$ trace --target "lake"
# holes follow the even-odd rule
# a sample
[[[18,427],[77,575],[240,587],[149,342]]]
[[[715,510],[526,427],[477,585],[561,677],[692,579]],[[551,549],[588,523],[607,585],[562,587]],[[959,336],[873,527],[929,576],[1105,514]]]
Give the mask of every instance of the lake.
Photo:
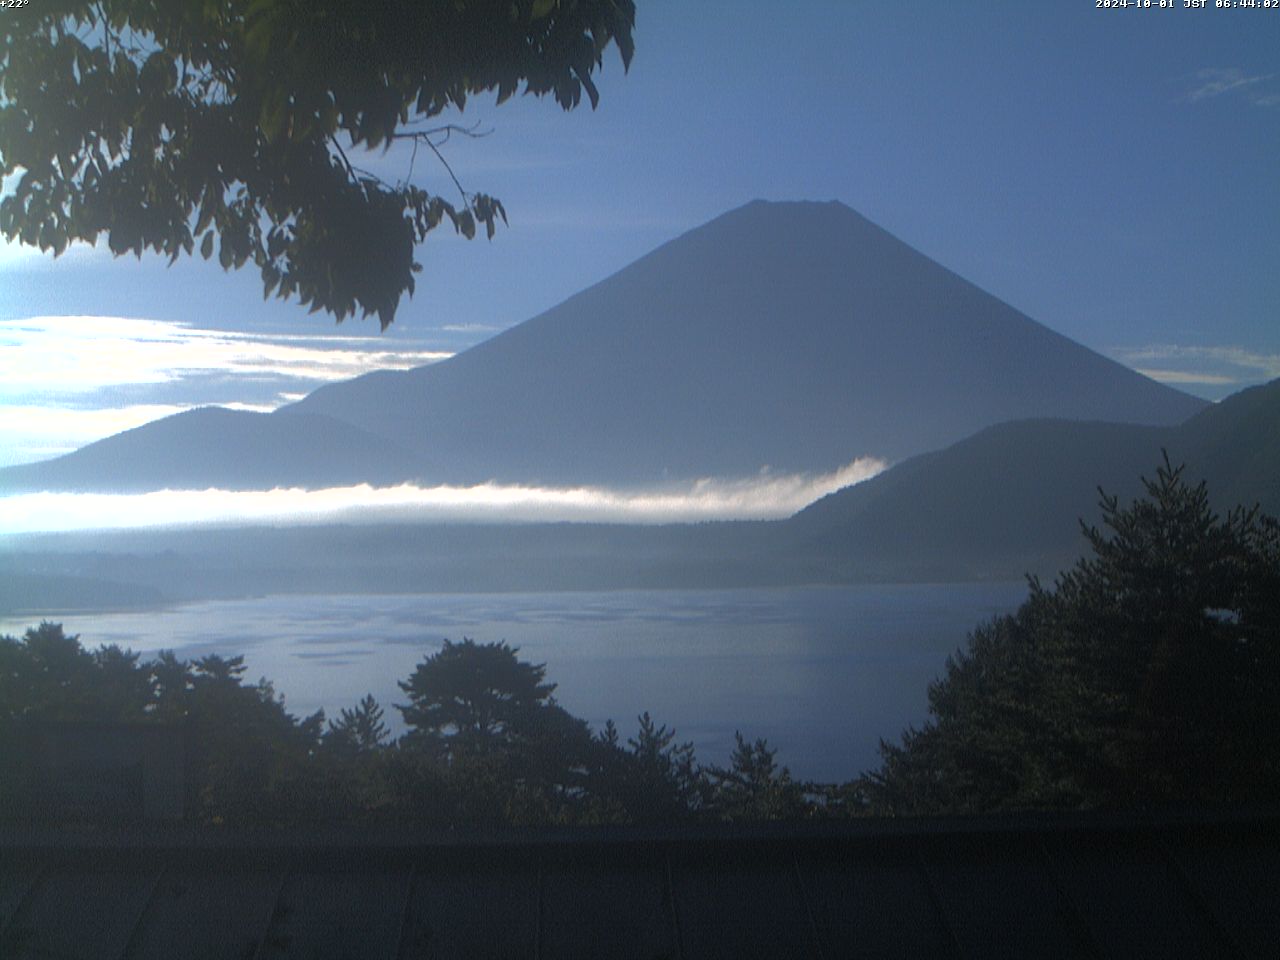
[[[509,641],[525,659],[545,664],[560,704],[598,728],[609,717],[616,721],[624,738],[635,734],[637,714],[645,710],[695,744],[702,762],[725,762],[737,729],[750,738],[765,737],[797,778],[846,780],[877,763],[877,744],[926,717],[927,687],[974,626],[998,613],[1012,611],[1027,596],[1025,582],[1006,583],[878,585],[735,590],[586,592],[423,595],[270,596],[251,600],[200,602],[157,611],[67,616],[50,615],[89,648],[114,643],[148,654],[169,647],[188,660],[210,652],[245,655],[248,678],[268,677],[297,716],[323,707],[330,716],[372,691],[400,730],[393,704],[406,702],[396,684],[445,640]],[[0,632],[18,635],[39,618],[0,621]]]

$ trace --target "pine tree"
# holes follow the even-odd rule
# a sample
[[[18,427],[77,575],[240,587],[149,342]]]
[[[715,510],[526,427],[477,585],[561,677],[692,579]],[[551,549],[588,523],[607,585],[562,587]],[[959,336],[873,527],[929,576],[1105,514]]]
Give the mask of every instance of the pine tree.
[[[442,650],[424,659],[407,681],[398,684],[410,699],[409,705],[397,705],[416,740],[438,742],[448,750],[462,745],[470,749],[480,749],[513,742],[530,723],[537,709],[550,703],[555,684],[545,682],[545,664],[533,664],[517,659],[518,649],[501,642],[480,645],[465,637],[459,644],[445,640]]]
[[[1280,524],[1254,509],[1236,508],[1222,518],[1212,511],[1205,484],[1188,485],[1166,458],[1153,480],[1143,480],[1147,496],[1127,506],[1102,492],[1103,527],[1082,526],[1091,553],[1048,588],[1032,579],[1030,596],[1016,614],[980,627],[930,690],[930,718],[923,728],[905,732],[901,745],[882,744],[883,768],[868,779],[875,804],[889,812],[968,811],[1029,806],[1138,808],[1271,802],[1280,783]]]
[[[373,752],[384,746],[389,738],[389,730],[383,721],[384,711],[370,692],[359,703],[355,708],[344,708],[340,711],[338,719],[330,721],[324,737],[326,747],[348,753],[360,754]]]

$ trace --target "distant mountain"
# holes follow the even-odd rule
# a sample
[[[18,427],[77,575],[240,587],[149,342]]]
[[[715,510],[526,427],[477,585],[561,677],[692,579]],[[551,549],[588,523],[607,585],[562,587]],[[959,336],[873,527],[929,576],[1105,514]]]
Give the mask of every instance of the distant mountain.
[[[551,310],[443,363],[404,372],[382,372],[321,388],[280,416],[302,411],[327,414],[421,452],[430,475],[462,480],[494,478],[567,482],[642,483],[666,478],[752,474],[765,465],[781,471],[829,470],[864,454],[896,459],[938,448],[994,423],[1028,416],[1176,424],[1203,407],[1203,402],[1167,388],[1056,334],[937,264],[840,203],[770,203],[756,201],[689,232]]]
[[[1180,427],[1175,455],[1179,453],[1187,458],[1191,475],[1206,478],[1216,503],[1223,506],[1259,502],[1264,510],[1275,516],[1280,516],[1280,378],[1267,384],[1247,389],[1205,409]]]
[[[416,458],[390,441],[343,422],[317,414],[303,414],[286,420],[265,414],[206,407],[176,414],[91,444],[71,454],[41,463],[18,466],[0,471],[0,490],[40,489],[105,490],[132,492],[161,489],[267,489],[298,484],[315,487],[368,483],[389,485],[415,473]]]
[[[1077,518],[1097,519],[1097,485],[1127,501],[1140,493],[1139,475],[1153,476],[1164,446],[1175,464],[1185,462],[1188,482],[1206,479],[1217,509],[1256,502],[1280,516],[1280,381],[1239,393],[1175,428],[1037,420],[992,427],[944,450],[908,460],[871,480],[828,496],[788,520],[640,526],[593,524],[373,524],[346,526],[96,532],[0,537],[0,613],[131,606],[268,593],[379,593],[748,587],[791,584],[1020,578],[1027,571],[1052,577],[1084,551]]]
[[[321,388],[302,401],[268,416],[198,414],[156,422],[47,463],[0,472],[0,490],[291,485],[314,487],[349,480],[504,481],[638,485],[669,479],[752,475],[765,466],[784,472],[830,470],[865,454],[896,460],[947,445],[992,424],[1031,416],[1173,425],[1202,409],[1204,402],[1165,387],[1056,334],[937,264],[839,203],[768,203],[756,200],[668,243],[613,276],[546,312],[444,362],[403,372],[380,372]]]
[[[1095,522],[1100,516],[1098,487],[1126,501],[1142,493],[1140,476],[1153,477],[1165,449],[1174,465],[1184,464],[1188,482],[1205,481],[1216,509],[1257,503],[1272,515],[1280,515],[1280,382],[1244,390],[1175,427],[1151,427],[1093,422],[1021,421],[991,427],[944,450],[912,458],[866,482],[829,495],[785,522],[778,550],[811,570],[828,569],[833,578],[950,579],[1001,577],[1027,572],[1054,574],[1081,551],[1083,544],[1076,518]]]

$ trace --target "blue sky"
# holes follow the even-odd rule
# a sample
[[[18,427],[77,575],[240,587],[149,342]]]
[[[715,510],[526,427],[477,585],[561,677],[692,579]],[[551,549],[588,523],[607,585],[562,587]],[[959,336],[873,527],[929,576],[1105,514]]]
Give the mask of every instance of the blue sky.
[[[323,382],[379,366],[406,366],[447,355],[552,306],[676,235],[753,198],[841,200],[940,262],[1047,325],[1110,356],[1212,398],[1280,374],[1280,9],[1097,9],[1092,0],[1020,2],[776,3],[638,0],[637,54],[628,75],[612,53],[604,65],[601,107],[568,113],[531,98],[473,103],[463,118],[493,132],[480,140],[451,142],[448,155],[465,186],[501,197],[512,221],[491,243],[437,234],[424,243],[418,292],[381,336],[373,319],[341,324],[285,301],[262,302],[256,275],[224,273],[212,263],[114,260],[104,250],[76,248],[59,259],[0,245],[0,464],[41,458],[188,405],[213,402],[266,410]],[[407,170],[407,158],[394,152],[362,161],[396,178]],[[417,182],[445,193],[447,177],[418,158]]]

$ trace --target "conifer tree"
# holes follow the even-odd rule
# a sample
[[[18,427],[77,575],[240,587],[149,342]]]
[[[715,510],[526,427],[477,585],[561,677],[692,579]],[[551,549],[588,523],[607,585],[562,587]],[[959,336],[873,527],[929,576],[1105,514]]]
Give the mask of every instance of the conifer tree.
[[[384,711],[370,692],[359,703],[355,708],[342,708],[337,720],[330,720],[324,739],[326,746],[346,752],[357,753],[370,753],[385,745],[389,738],[389,730],[383,721]]]
[[[411,700],[407,705],[396,705],[417,740],[441,743],[447,750],[462,746],[481,749],[514,741],[529,725],[536,711],[550,703],[555,684],[545,682],[545,665],[518,660],[519,649],[502,642],[480,645],[467,637],[457,644],[445,639],[442,650],[424,659],[407,681],[398,684]]]
[[[869,778],[870,793],[880,808],[890,812],[954,812],[1030,806],[1139,808],[1271,803],[1280,780],[1280,524],[1254,509],[1237,508],[1220,517],[1211,509],[1205,483],[1190,486],[1166,458],[1153,480],[1143,480],[1147,495],[1127,506],[1102,493],[1103,526],[1082,528],[1091,552],[1049,588],[1032,579],[1030,596],[1017,613],[980,627],[929,692],[930,718],[922,728],[907,730],[900,745],[882,744],[883,767]]]

